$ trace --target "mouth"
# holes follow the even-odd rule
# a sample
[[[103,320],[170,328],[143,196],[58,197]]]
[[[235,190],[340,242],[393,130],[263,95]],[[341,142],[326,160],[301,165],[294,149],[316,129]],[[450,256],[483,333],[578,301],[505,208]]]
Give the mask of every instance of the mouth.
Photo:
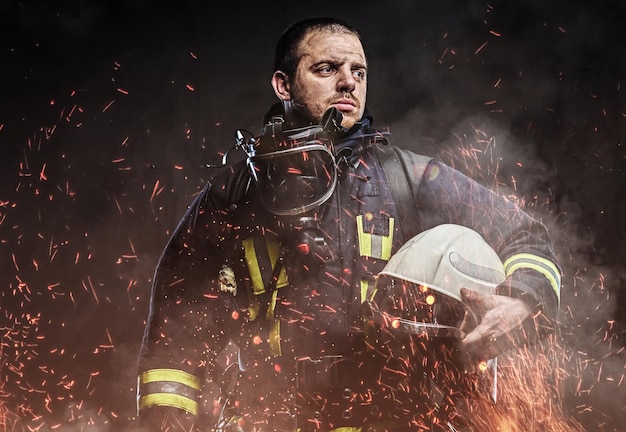
[[[338,110],[342,112],[351,112],[355,110],[356,108],[355,103],[351,100],[346,99],[342,99],[330,104]]]

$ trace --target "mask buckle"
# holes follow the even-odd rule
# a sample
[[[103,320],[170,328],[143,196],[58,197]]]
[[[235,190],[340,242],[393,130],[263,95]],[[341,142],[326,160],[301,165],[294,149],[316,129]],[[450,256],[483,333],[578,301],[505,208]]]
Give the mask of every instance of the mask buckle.
[[[307,260],[321,264],[331,259],[331,251],[321,231],[318,226],[317,220],[313,217],[300,217],[297,222],[293,224],[293,229],[295,233],[293,237],[294,249],[301,258]]]

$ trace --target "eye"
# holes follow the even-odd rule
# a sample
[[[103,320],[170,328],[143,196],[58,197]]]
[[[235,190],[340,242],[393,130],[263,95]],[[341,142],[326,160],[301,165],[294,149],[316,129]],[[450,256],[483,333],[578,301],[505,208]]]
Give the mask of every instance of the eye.
[[[354,78],[358,80],[362,80],[366,78],[366,71],[363,69],[355,69],[354,71],[353,69],[353,74]]]
[[[334,68],[332,65],[325,65],[321,66],[317,69],[318,73],[319,73],[323,75],[328,75],[332,74],[335,70],[335,66]]]

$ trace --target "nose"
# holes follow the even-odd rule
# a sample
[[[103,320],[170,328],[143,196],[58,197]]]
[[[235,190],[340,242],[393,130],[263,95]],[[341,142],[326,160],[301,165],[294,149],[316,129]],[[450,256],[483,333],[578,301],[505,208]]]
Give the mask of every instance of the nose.
[[[337,90],[340,92],[351,92],[355,89],[356,85],[356,81],[353,75],[351,68],[345,67],[340,69],[338,76],[337,85]]]

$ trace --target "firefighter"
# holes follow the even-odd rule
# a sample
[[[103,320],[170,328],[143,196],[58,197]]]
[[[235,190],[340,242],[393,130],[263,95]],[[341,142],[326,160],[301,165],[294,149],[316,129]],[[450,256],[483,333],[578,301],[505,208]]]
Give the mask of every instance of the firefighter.
[[[257,138],[239,130],[235,146],[247,154],[243,161],[224,167],[194,200],[165,247],[154,275],[149,315],[139,360],[138,381],[139,430],[213,430],[202,413],[205,382],[222,383],[219,431],[398,431],[453,430],[458,426],[452,403],[440,410],[441,400],[421,378],[400,381],[394,371],[413,373],[406,365],[424,364],[430,345],[395,358],[395,351],[381,346],[380,313],[394,314],[399,304],[379,299],[376,278],[396,251],[415,235],[443,225],[462,226],[480,234],[501,260],[503,278],[491,292],[454,285],[455,299],[474,312],[452,340],[465,365],[494,357],[519,343],[529,343],[551,331],[560,299],[560,271],[546,227],[509,201],[439,161],[388,145],[388,132],[372,128],[372,116],[365,107],[368,65],[358,32],[341,20],[326,17],[301,20],[288,28],[278,41],[271,83],[279,100],[265,115],[263,134]],[[238,348],[237,361],[225,370],[220,355],[231,342]]]

